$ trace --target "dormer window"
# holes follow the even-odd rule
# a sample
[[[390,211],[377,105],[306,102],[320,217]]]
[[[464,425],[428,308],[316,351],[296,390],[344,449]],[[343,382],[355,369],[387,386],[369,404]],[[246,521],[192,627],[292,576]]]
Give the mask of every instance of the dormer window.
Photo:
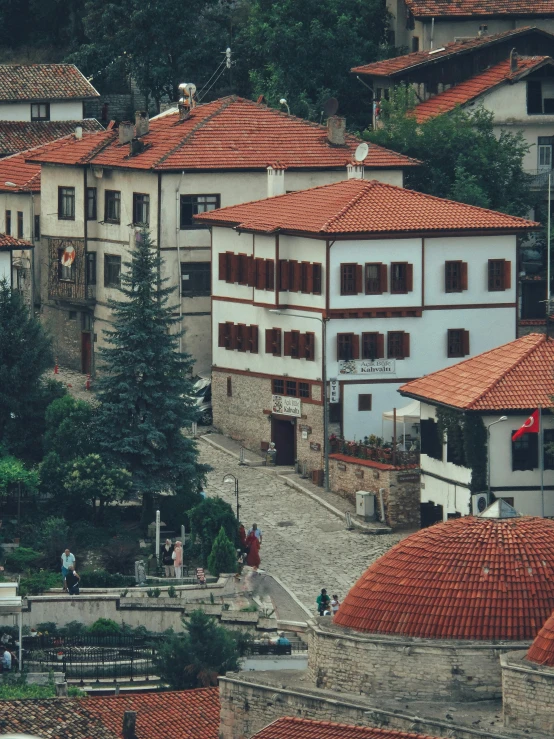
[[[31,106],[31,121],[50,121],[50,103],[32,103]]]

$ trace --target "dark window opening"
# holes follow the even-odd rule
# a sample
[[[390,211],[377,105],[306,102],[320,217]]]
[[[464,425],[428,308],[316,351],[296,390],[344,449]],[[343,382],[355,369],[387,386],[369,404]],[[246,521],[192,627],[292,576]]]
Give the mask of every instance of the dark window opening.
[[[356,285],[356,264],[341,264],[341,295],[353,295],[357,294]]]
[[[104,218],[105,222],[119,224],[121,217],[121,195],[120,191],[106,190],[105,193],[105,216]]]
[[[447,356],[450,358],[463,357],[469,355],[469,332],[463,329],[449,329],[447,333]]]
[[[133,193],[133,225],[149,225],[150,207],[150,196],[147,194],[137,193]]]
[[[516,441],[512,441],[512,470],[533,470],[539,467],[538,454],[538,434],[532,433],[526,433],[519,437]],[[516,431],[516,429],[512,429],[512,436]]]
[[[40,215],[35,215],[34,218],[34,239],[39,241],[40,237]]]
[[[369,360],[374,360],[382,357],[383,355],[382,347],[383,341],[383,335],[376,332],[368,332],[362,334],[362,359]]]
[[[388,332],[387,337],[387,358],[403,359],[409,356],[409,335],[405,332]]]
[[[298,382],[298,393],[299,397],[308,398],[310,397],[310,387],[309,383],[302,382]]]
[[[550,470],[554,469],[554,429],[544,429],[543,433],[544,437],[544,469],[548,469]]]
[[[87,220],[97,220],[97,188],[93,187],[87,187],[86,195],[87,199],[86,206],[86,216]]]
[[[191,262],[189,263],[181,263],[182,296],[194,297],[195,296],[209,296],[211,293],[211,262]]]
[[[6,210],[5,213],[5,231],[6,235],[11,235],[11,210]]]
[[[372,411],[372,394],[358,394],[358,411]]]
[[[18,211],[17,214],[17,237],[21,239],[23,239],[24,231],[24,227],[23,212]]]
[[[422,419],[420,423],[421,433],[421,453],[429,456],[435,459],[442,461],[443,451],[442,439],[440,439],[437,425],[433,419]]]
[[[211,195],[180,195],[180,229],[199,228],[206,228],[208,227],[195,221],[193,216],[220,208],[220,194],[213,194]]]
[[[354,334],[349,333],[337,334],[337,356],[338,360],[350,360],[354,358],[353,354]]]
[[[104,287],[112,287],[119,288],[121,283],[121,257],[113,255],[104,255]]]
[[[296,397],[297,395],[297,382],[295,381],[289,381],[287,380],[285,384],[286,394],[287,396],[291,396]]]
[[[87,252],[86,257],[86,285],[92,286],[97,284],[97,252]]]
[[[274,379],[272,382],[272,394],[279,395],[283,395],[284,393],[284,380],[280,379]]]
[[[391,293],[396,294],[401,294],[409,292],[412,290],[411,279],[411,271],[412,265],[405,263],[391,263]]]
[[[447,261],[445,264],[445,292],[449,293],[456,292],[460,292],[464,289],[462,285],[462,261]]]
[[[50,121],[50,103],[32,103],[31,106],[31,121]]]
[[[75,220],[75,187],[58,187],[58,220]]]
[[[510,287],[509,283],[510,275],[509,271],[510,267],[510,263],[503,259],[499,260],[494,260],[492,259],[488,261],[488,291],[504,291]]]

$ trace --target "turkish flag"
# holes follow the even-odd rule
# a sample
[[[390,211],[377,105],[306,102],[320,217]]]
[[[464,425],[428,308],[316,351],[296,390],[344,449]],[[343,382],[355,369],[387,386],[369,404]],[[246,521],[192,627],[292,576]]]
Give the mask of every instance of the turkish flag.
[[[527,433],[539,433],[539,410],[537,409],[512,436],[512,441],[515,441],[523,435]]]

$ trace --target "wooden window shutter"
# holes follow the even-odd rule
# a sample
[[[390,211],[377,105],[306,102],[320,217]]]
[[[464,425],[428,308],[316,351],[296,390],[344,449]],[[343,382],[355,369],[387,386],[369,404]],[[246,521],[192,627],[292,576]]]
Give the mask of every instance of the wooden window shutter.
[[[463,356],[468,356],[470,353],[469,335],[469,331],[465,329],[462,333],[462,352]]]
[[[233,350],[237,348],[238,340],[237,342],[238,334],[238,326],[231,323],[227,323],[229,333],[230,337],[229,348]]]
[[[405,332],[403,332],[402,339],[402,345],[403,357],[407,359],[410,355],[410,334]]]
[[[363,266],[359,264],[355,264],[355,290],[357,294],[363,292]]]
[[[291,289],[294,293],[300,291],[301,287],[302,267],[301,263],[300,263],[295,260],[294,263],[294,283]]]
[[[380,289],[381,293],[387,292],[388,287],[387,282],[387,264],[380,264]]]
[[[306,284],[306,293],[313,293],[314,279],[313,269],[315,265],[307,263],[305,268],[306,268],[307,277]]]
[[[360,355],[360,338],[358,334],[352,334],[352,359],[359,359]]]
[[[311,332],[307,332],[305,335],[305,356],[306,360],[311,361],[315,361],[315,333]]]
[[[228,253],[224,252],[220,252],[218,257],[219,265],[219,280],[227,281],[227,271],[228,257]]]
[[[273,354],[276,356],[281,356],[281,328],[277,328],[272,330],[274,331],[273,338],[273,348],[274,346]]]
[[[233,254],[229,252],[228,256],[230,263],[230,283],[236,283],[238,280],[239,263],[239,259],[238,255]]]
[[[264,290],[266,284],[265,265],[264,260],[260,258],[255,258],[256,270],[256,283],[255,287],[259,290]]]
[[[270,354],[274,354],[274,333],[275,329],[266,329],[265,334],[265,353]]]
[[[298,357],[302,359],[306,358],[306,334],[302,332],[299,336],[298,347]]]
[[[288,331],[290,332],[284,332],[284,348],[283,355],[286,356],[291,356],[292,338],[292,332]]]
[[[247,349],[247,328],[246,324],[238,324],[236,328],[236,347],[238,351],[245,352]]]
[[[460,276],[461,290],[468,290],[468,262],[461,262],[460,272]]]
[[[504,290],[507,290],[511,288],[511,262],[504,259]]]
[[[258,325],[249,325],[249,349],[251,353],[258,353]]]
[[[218,347],[226,347],[227,327],[227,323],[220,323],[218,326]]]
[[[227,395],[228,397],[232,397],[232,379],[229,375],[227,378]]]
[[[322,265],[318,263],[314,263],[312,266],[312,292],[315,294],[321,294],[322,290]]]
[[[287,260],[279,260],[280,283],[279,288],[282,291],[287,291],[289,288],[289,264]]]
[[[248,274],[247,283],[249,287],[255,287],[255,261],[253,256],[248,256],[247,261],[247,270]]]
[[[376,338],[376,358],[384,358],[385,355],[384,340],[385,339],[384,334],[378,334]]]
[[[275,263],[273,259],[267,259],[266,262],[266,290],[274,290],[275,282]]]
[[[413,265],[411,264],[406,264],[406,288],[407,292],[409,292],[413,291]]]

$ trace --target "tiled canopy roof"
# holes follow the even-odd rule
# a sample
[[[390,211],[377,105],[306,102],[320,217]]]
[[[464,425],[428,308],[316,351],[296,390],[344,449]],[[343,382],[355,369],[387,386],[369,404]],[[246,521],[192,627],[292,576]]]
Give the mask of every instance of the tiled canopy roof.
[[[481,95],[501,84],[509,82],[516,82],[533,70],[547,64],[554,64],[554,60],[549,57],[540,56],[536,57],[519,57],[516,71],[512,71],[509,59],[505,60],[485,71],[428,99],[415,107],[412,112],[418,122],[422,122],[452,110],[457,106],[467,104]]]
[[[0,234],[0,251],[9,251],[21,249],[26,249],[33,248],[33,245],[29,242],[22,239],[19,239],[7,234]]]
[[[129,157],[129,144],[119,145],[117,132],[107,132],[85,137],[78,142],[68,140],[64,146],[46,146],[36,153],[36,160],[41,162],[73,165],[91,162],[97,165],[138,169],[152,169],[156,171],[264,169],[271,165],[278,165],[287,169],[313,169],[346,168],[361,140],[347,134],[346,146],[333,146],[328,142],[326,128],[286,114],[251,101],[233,96],[197,106],[185,121],[180,121],[177,113],[163,115],[150,121],[150,131],[141,139],[146,146],[143,152]],[[375,145],[371,151],[365,166],[372,168],[400,168],[419,165],[418,161]]]
[[[526,656],[527,660],[549,667],[554,667],[554,612],[548,619],[535,638]]]
[[[365,726],[357,726],[325,721],[321,721],[292,717],[285,717],[277,720],[252,736],[252,739],[430,739],[428,735],[417,734],[391,729],[384,729]]]
[[[184,739],[218,739],[220,706],[218,688],[104,697],[37,700],[0,701],[0,733],[5,734],[19,733],[52,739],[121,739],[124,711],[136,711],[136,734],[139,739],[160,739],[164,737]]]
[[[197,220],[217,225],[229,225],[240,229],[267,233],[279,230],[323,234],[354,233],[385,233],[453,231],[494,231],[515,232],[533,228],[539,225],[527,220],[440,198],[373,180],[350,179],[341,182],[253,202],[224,208],[197,216]]]
[[[471,411],[504,410],[530,410],[539,407],[550,407],[554,389],[554,341],[543,334],[530,334],[514,341],[405,384],[398,389],[400,393],[426,401]]]
[[[94,118],[74,121],[41,121],[31,122],[9,121],[0,121],[0,157],[24,151],[42,145],[73,133],[77,126],[81,126],[85,132],[102,131],[104,127]]]
[[[465,516],[421,530],[403,540],[373,564],[351,589],[334,618],[334,623],[357,631],[431,638],[482,640],[529,640],[534,638],[554,608],[554,521],[540,518],[522,517],[503,520]]]
[[[40,165],[27,163],[25,159],[27,152],[24,152],[0,159],[0,192],[20,192],[25,191],[40,192]],[[7,182],[14,183],[16,187],[10,186],[6,184]]]
[[[533,32],[549,36],[554,40],[554,36],[534,27],[523,27],[488,36],[483,36],[461,41],[452,42],[433,50],[423,50],[376,62],[352,68],[352,73],[364,74],[372,76],[391,77],[416,67],[426,66],[446,58],[470,52],[476,49],[492,45],[499,42]]]
[[[71,99],[82,99],[99,97],[99,93],[73,64],[1,64],[0,69],[0,101],[4,102],[13,101],[41,101]]]
[[[479,16],[484,17],[507,16],[533,16],[554,15],[554,0],[406,0],[406,6],[415,17],[441,18],[446,17],[464,17]]]

